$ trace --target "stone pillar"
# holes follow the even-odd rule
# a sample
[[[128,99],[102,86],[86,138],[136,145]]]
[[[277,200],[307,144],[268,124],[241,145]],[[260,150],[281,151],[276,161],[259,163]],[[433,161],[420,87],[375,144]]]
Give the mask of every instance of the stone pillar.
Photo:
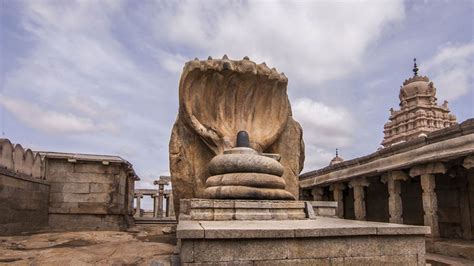
[[[459,189],[459,202],[461,221],[462,235],[463,239],[469,240],[473,239],[471,212],[470,201],[470,193],[474,193],[474,190],[470,190],[474,187],[473,179],[474,181],[474,171],[469,173],[465,173],[462,184],[460,184]]]
[[[311,195],[313,196],[313,200],[316,201],[321,201],[324,193],[324,191],[322,187],[315,187],[311,189]]]
[[[160,176],[160,179],[155,181],[154,180],[154,185],[158,185],[159,186],[158,191],[158,206],[156,214],[156,217],[161,218],[163,217],[163,207],[164,193],[164,189],[165,185],[169,184],[171,178],[166,176]]]
[[[405,172],[401,171],[393,171],[387,173],[383,175],[381,179],[382,183],[387,183],[388,190],[389,196],[388,200],[389,208],[389,222],[394,223],[403,224],[403,216],[402,218],[403,211],[402,200],[400,195],[401,191],[401,180],[407,180],[408,176]]]
[[[358,178],[349,182],[349,186],[353,188],[354,196],[354,208],[355,216],[356,220],[361,220],[365,221],[366,219],[366,210],[365,193],[364,188],[369,185],[368,181],[364,178]]]
[[[424,225],[431,227],[431,237],[439,237],[439,228],[437,210],[438,212],[437,196],[435,192],[436,183],[434,174],[446,174],[447,169],[444,163],[438,162],[421,165],[418,165],[411,168],[409,175],[413,177],[416,176],[420,176],[422,191],[423,189],[422,198],[424,214]]]
[[[337,184],[332,184],[330,187],[330,191],[333,191],[333,197],[335,202],[336,200],[337,204],[337,215],[338,217],[343,219],[344,217],[344,205],[343,194],[344,190],[346,187],[346,185],[342,183],[335,183]]]
[[[168,217],[169,217],[169,194],[167,193],[166,192],[164,196],[166,201],[165,208],[165,215],[163,216]]]
[[[164,197],[163,193],[159,193],[158,191],[158,207],[157,216],[155,217],[162,218],[163,218],[163,201]]]
[[[141,194],[137,194],[135,195],[136,199],[136,203],[135,210],[136,208],[135,216],[137,217],[141,217],[141,198],[144,196]]]
[[[169,207],[168,205],[169,213],[169,217],[175,217],[174,205],[173,198],[173,194],[172,189],[169,194],[168,201],[169,199]]]
[[[474,209],[471,207],[474,202],[470,199],[474,199],[474,170],[471,168],[474,168],[474,156],[472,155],[466,157],[463,161],[463,167],[467,170],[466,177],[466,184],[461,190],[461,196],[460,206],[461,212],[461,221],[463,233],[463,239],[474,239],[474,225],[473,227],[474,218],[471,217],[474,216],[474,214],[470,211]]]
[[[151,196],[153,199],[153,216],[154,218],[158,218],[159,217],[160,209],[159,195],[157,194],[155,194]]]
[[[437,212],[438,209],[437,198],[436,194],[434,190],[436,185],[435,180],[435,176],[432,174],[422,174],[421,177],[421,184],[423,192],[422,196],[424,215],[424,225],[431,227],[431,237],[439,237],[439,228]]]

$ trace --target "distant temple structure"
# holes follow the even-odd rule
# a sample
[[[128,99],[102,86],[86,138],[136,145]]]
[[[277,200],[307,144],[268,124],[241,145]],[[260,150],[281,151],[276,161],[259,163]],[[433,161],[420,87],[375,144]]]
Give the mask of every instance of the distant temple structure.
[[[338,163],[343,162],[344,160],[343,158],[339,156],[338,151],[338,149],[336,149],[336,153],[335,157],[331,160],[329,165],[331,166]]]
[[[447,100],[441,105],[437,105],[436,88],[427,76],[418,76],[418,67],[414,58],[414,69],[413,67],[414,76],[404,81],[400,89],[399,97],[400,101],[400,110],[396,110],[390,109],[391,114],[389,120],[384,126],[384,139],[381,144],[386,147],[416,138],[421,135],[456,124],[456,116],[450,113]]]

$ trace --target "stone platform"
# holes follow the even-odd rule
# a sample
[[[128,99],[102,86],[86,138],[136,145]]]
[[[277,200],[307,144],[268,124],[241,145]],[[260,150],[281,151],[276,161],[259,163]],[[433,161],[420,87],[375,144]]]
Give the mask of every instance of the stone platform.
[[[346,220],[319,216],[314,219],[296,220],[238,221],[234,220],[226,221],[180,221],[177,228],[177,237],[181,243],[180,254],[182,265],[201,265],[205,264],[220,265],[312,265],[349,264],[355,265],[380,264],[387,263],[409,265],[425,265],[425,234],[430,233],[430,227]]]
[[[311,220],[316,215],[332,217],[336,216],[337,202],[314,201],[310,202],[300,201],[270,200],[227,200],[205,199],[183,199],[179,202],[181,207],[179,220],[200,220],[204,221],[235,220],[289,220],[310,218]]]

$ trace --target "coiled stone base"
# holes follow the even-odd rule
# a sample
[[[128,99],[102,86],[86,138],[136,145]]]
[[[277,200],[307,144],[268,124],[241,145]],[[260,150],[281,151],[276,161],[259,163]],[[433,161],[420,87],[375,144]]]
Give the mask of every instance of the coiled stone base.
[[[217,186],[213,187],[209,187],[204,190],[208,198],[217,199],[257,199],[280,200],[295,200],[295,197],[289,192],[283,189],[267,188],[261,188],[245,186]]]
[[[209,177],[206,181],[206,187],[225,186],[246,186],[260,188],[269,188],[284,189],[286,184],[283,178],[278,176],[268,174],[254,173],[228,173],[230,174],[216,175]]]

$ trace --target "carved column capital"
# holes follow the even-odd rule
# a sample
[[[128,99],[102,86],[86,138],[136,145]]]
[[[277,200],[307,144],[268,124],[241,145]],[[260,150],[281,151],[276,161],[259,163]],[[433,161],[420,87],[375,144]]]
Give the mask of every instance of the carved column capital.
[[[474,155],[469,155],[471,156],[467,156],[463,161],[463,162],[462,166],[466,169],[470,169],[474,167]]]
[[[444,163],[438,162],[433,162],[435,163],[430,163],[421,165],[417,165],[411,168],[408,175],[412,177],[419,176],[426,174],[444,174],[447,172],[447,168]]]
[[[401,180],[405,181],[409,179],[409,177],[404,171],[398,170],[394,170],[396,171],[391,171],[383,174],[381,178],[381,182],[383,183],[387,183],[390,180]]]
[[[366,187],[370,185],[370,182],[364,177],[360,178],[358,178],[354,179],[349,182],[349,186],[350,188],[361,187]]]
[[[318,201],[322,200],[322,197],[324,193],[324,189],[321,187],[313,187],[311,190],[311,195],[313,196],[313,200]]]
[[[339,190],[343,190],[347,187],[346,184],[342,183],[334,183],[336,184],[331,184],[329,188],[331,192],[332,191]]]

